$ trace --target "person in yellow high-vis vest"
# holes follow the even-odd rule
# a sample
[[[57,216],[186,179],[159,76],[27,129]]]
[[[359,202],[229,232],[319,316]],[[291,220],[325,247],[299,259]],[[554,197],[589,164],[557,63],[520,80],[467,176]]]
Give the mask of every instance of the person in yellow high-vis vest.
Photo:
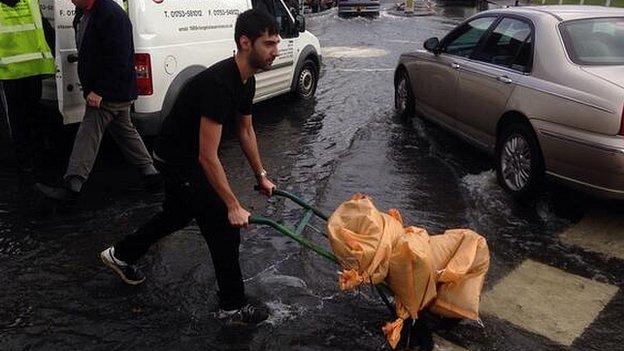
[[[33,180],[34,164],[34,152],[37,142],[32,136],[34,124],[42,117],[40,102],[42,91],[42,78],[55,74],[55,65],[53,55],[44,35],[44,22],[41,15],[38,0],[0,0],[0,102],[2,115],[7,119],[9,132],[15,149],[20,175],[19,179],[29,182]]]

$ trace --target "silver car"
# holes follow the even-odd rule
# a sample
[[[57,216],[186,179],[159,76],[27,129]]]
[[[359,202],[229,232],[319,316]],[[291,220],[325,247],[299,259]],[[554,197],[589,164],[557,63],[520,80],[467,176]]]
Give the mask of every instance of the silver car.
[[[530,196],[547,176],[601,197],[624,199],[624,9],[587,6],[547,6],[543,7],[518,7],[482,12],[468,19],[440,40],[432,37],[424,43],[425,50],[402,54],[395,75],[395,105],[398,113],[407,116],[420,115],[448,129],[495,156],[498,181],[505,190],[518,197]]]

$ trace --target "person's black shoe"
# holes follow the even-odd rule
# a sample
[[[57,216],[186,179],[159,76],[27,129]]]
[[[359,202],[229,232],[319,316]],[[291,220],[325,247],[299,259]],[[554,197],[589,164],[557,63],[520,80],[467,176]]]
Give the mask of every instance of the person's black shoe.
[[[110,247],[101,252],[100,257],[103,263],[116,273],[124,282],[130,285],[137,285],[141,283],[145,280],[145,277],[139,268],[135,265],[129,264],[123,261],[119,260],[114,257],[114,247]]]
[[[141,185],[142,188],[148,190],[153,191],[162,189],[164,185],[164,180],[161,174],[159,173],[154,173],[156,174],[144,175],[142,176],[140,181]]]
[[[36,183],[34,186],[36,190],[48,198],[63,201],[69,201],[77,199],[81,193],[72,190],[65,185],[61,185],[57,186],[40,183]]]
[[[269,314],[265,306],[254,306],[249,303],[239,309],[227,311],[227,310],[219,309],[216,313],[216,318],[221,322],[227,326],[245,326],[258,324],[268,319]]]

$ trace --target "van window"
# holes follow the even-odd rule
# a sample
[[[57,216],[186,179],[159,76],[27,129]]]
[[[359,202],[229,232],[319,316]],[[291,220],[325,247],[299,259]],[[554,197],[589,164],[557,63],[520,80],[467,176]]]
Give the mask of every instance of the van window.
[[[298,33],[294,29],[294,25],[289,15],[289,10],[285,8],[280,0],[275,0],[275,11],[276,21],[278,25],[278,29],[279,31],[280,37],[285,38],[293,38],[295,33]]]
[[[263,10],[272,15],[275,16],[275,0],[253,0],[252,3],[253,8],[256,9]]]

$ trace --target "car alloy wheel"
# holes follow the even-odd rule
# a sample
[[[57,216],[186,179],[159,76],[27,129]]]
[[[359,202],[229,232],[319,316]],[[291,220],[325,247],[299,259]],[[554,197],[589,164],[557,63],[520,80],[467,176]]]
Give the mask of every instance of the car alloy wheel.
[[[395,83],[395,109],[397,114],[405,118],[412,117],[414,113],[414,102],[410,86],[410,82],[409,78],[404,70],[401,70]]]
[[[402,76],[396,86],[395,95],[395,108],[400,115],[404,114],[407,107],[407,84],[406,80],[404,76]]]
[[[504,128],[498,138],[496,151],[497,165],[497,176],[499,184],[512,195],[519,198],[529,198],[533,197],[537,194],[536,190],[540,187],[544,179],[544,165],[539,143],[531,127],[525,123],[515,122]]]
[[[501,169],[504,182],[512,191],[520,191],[526,187],[530,179],[532,170],[531,167],[531,151],[527,141],[520,135],[513,135],[504,143],[501,158]]]

